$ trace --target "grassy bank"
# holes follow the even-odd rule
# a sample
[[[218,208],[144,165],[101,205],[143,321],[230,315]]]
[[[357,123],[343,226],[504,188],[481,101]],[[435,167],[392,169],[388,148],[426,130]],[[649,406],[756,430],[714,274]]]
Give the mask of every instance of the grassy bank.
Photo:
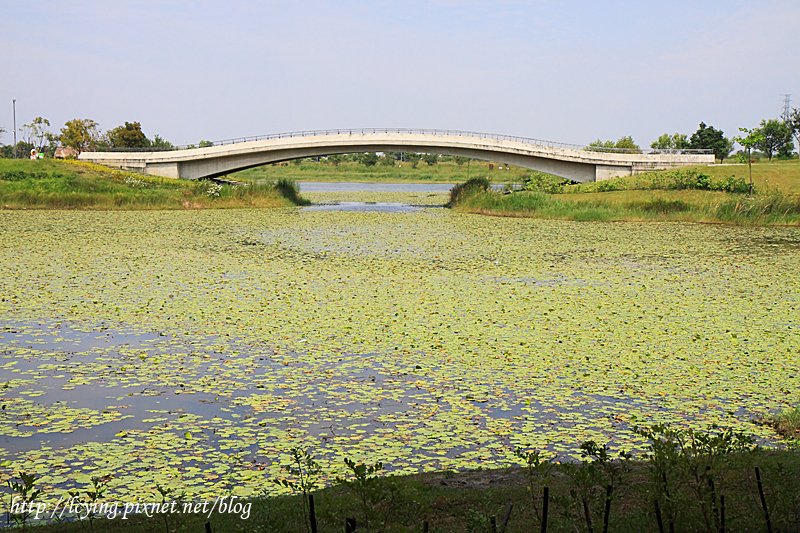
[[[456,205],[457,209],[468,212],[499,216],[513,216],[584,221],[670,221],[747,224],[775,224],[800,225],[800,200],[796,197],[778,194],[765,196],[729,195],[722,193],[705,193],[674,191],[661,191],[644,194],[638,192],[600,193],[573,195],[552,195],[536,192],[522,192],[505,195],[493,192],[485,192],[465,198]]]
[[[171,209],[194,208],[271,207],[296,205],[303,202],[291,181],[263,182],[240,186],[203,181],[188,181],[165,179],[111,169],[98,165],[74,161],[0,159],[0,209]]]
[[[348,518],[356,521],[357,531],[423,531],[426,522],[431,532],[520,532],[541,531],[544,518],[544,493],[547,486],[547,531],[659,531],[767,531],[767,521],[774,531],[795,531],[800,523],[800,455],[796,452],[752,452],[720,453],[722,444],[734,446],[731,439],[695,444],[713,453],[664,462],[668,449],[648,460],[634,461],[604,456],[609,450],[587,444],[587,462],[575,464],[554,464],[532,452],[519,452],[527,466],[496,470],[421,474],[401,477],[373,475],[369,464],[354,464],[353,473],[339,485],[320,490],[307,490],[314,498],[314,517],[319,531],[342,531]],[[309,531],[311,514],[302,488],[296,485],[295,495],[233,500],[234,510],[222,513],[131,515],[126,520],[95,518],[90,528],[94,531],[203,531],[207,521],[214,532],[243,531],[296,532]],[[87,530],[88,520],[44,526],[36,531],[74,532]],[[172,501],[178,495],[153,491],[150,502]],[[313,473],[305,480],[313,484]],[[273,484],[265,480],[265,491]]]
[[[611,221],[634,220],[709,222],[744,224],[800,224],[800,162],[779,162],[754,165],[754,195],[743,192],[749,189],[746,166],[721,166],[654,172],[600,182],[572,185],[561,185],[557,181],[541,178],[527,182],[529,190],[505,194],[472,187],[470,194],[461,194],[451,205],[462,211],[502,216],[515,216],[554,219]]]

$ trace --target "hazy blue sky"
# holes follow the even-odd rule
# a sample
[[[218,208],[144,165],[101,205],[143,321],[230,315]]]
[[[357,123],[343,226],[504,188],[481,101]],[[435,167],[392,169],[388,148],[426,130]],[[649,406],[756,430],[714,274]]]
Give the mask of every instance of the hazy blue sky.
[[[729,135],[780,113],[783,93],[793,93],[793,104],[800,108],[800,4],[797,0],[640,2],[472,0],[392,1],[188,1],[0,0],[0,125],[9,130],[3,140],[11,142],[12,98],[17,98],[17,126],[39,115],[49,118],[56,130],[71,118],[93,118],[105,131],[126,121],[140,121],[149,137],[156,133],[176,143],[306,129],[372,126],[431,127],[505,133],[576,143],[631,134],[643,146],[663,132],[693,132],[701,120],[721,128]]]

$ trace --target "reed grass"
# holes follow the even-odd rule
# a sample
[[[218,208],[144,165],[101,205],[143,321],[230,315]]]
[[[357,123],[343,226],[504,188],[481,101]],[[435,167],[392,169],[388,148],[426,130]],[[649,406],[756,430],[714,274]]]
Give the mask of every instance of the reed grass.
[[[502,216],[520,216],[551,219],[608,221],[636,220],[657,221],[718,222],[747,225],[800,225],[800,196],[775,192],[763,195],[753,195],[703,192],[691,195],[676,194],[684,191],[663,191],[641,194],[622,193],[608,198],[605,193],[589,193],[566,195],[551,195],[540,192],[516,192],[507,194],[487,190],[461,199],[454,207],[460,211]]]

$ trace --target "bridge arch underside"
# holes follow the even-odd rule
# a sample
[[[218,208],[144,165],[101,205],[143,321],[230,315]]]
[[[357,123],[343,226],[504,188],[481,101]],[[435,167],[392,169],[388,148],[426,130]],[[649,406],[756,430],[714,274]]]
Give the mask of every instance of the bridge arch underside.
[[[561,160],[516,153],[471,148],[398,145],[382,144],[367,144],[356,146],[328,146],[279,149],[245,154],[239,154],[172,163],[147,163],[146,172],[150,174],[163,175],[165,165],[178,165],[178,169],[173,169],[169,174],[185,179],[198,179],[219,177],[241,170],[300,158],[354,153],[375,152],[397,152],[434,153],[443,155],[460,156],[481,160],[499,162],[552,174],[577,182],[590,182],[604,177],[628,175],[632,173],[632,166],[612,166]]]

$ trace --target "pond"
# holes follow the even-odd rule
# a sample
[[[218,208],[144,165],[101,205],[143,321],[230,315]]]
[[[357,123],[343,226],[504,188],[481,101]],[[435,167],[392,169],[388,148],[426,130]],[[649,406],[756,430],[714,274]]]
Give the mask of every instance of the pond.
[[[453,183],[385,183],[363,182],[315,182],[299,181],[298,185],[302,194],[313,193],[344,193],[361,192],[384,193],[424,193],[447,194],[455,184]]]
[[[230,489],[242,496],[279,489],[269,483],[295,446],[311,450],[330,477],[343,473],[342,457],[384,462],[392,473],[504,466],[514,463],[514,446],[545,448],[565,460],[577,459],[580,442],[593,439],[635,451],[642,444],[631,427],[663,422],[702,428],[714,423],[752,433],[768,445],[780,445],[771,431],[753,421],[796,401],[800,383],[800,245],[800,230],[663,223],[589,223],[486,217],[421,206],[442,204],[444,195],[427,190],[389,193],[370,191],[309,194],[317,205],[351,201],[402,204],[398,209],[306,209],[133,212],[43,211],[0,212],[0,456],[12,461],[4,470],[38,472],[51,498],[57,489],[87,484],[91,476],[113,474],[110,497],[152,499],[155,483],[168,484],[197,497],[212,497]]]

